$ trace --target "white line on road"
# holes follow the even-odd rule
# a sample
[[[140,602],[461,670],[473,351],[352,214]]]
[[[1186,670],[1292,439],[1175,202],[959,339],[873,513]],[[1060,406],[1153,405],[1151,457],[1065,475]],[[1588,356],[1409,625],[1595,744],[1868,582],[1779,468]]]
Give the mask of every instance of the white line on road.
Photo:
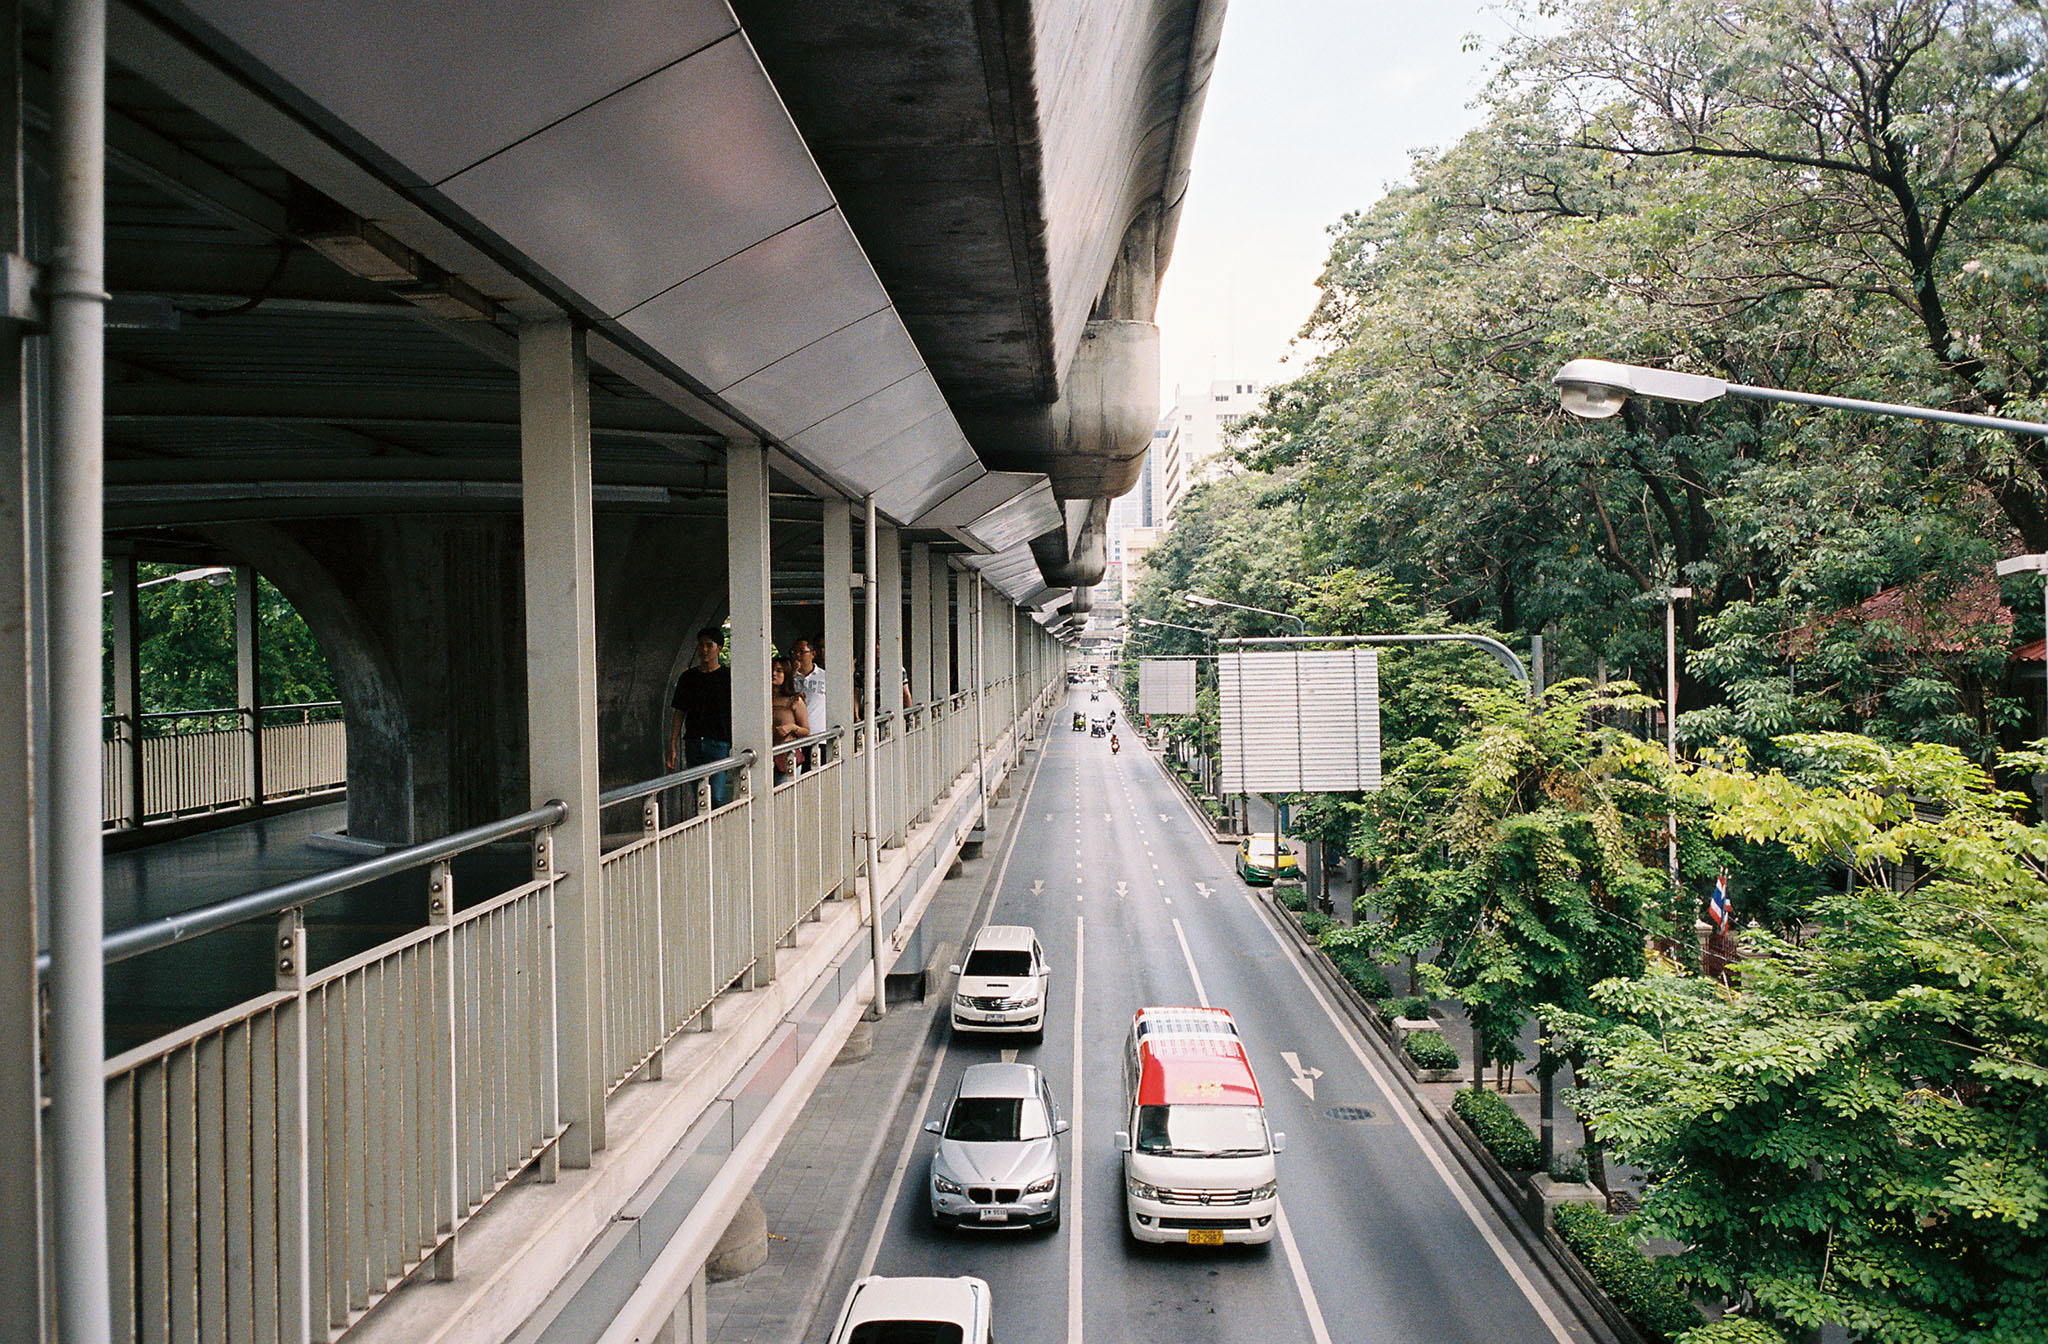
[[[1074,960],[1073,1016],[1074,1022],[1073,1075],[1068,1104],[1071,1121],[1069,1137],[1068,1190],[1060,1196],[1068,1241],[1068,1344],[1081,1344],[1083,1291],[1082,1181],[1087,1159],[1082,1137],[1083,1091],[1082,1051],[1085,1043],[1083,1005],[1083,917],[1077,915]]]
[[[1331,1339],[1283,1206],[1277,1214],[1277,1225],[1285,1256],[1307,1315],[1316,1344],[1331,1344]]]
[[[1176,918],[1172,921],[1174,929],[1195,987],[1198,1003],[1204,1007],[1210,1006],[1208,997],[1188,944],[1180,921]]]
[[[1257,919],[1281,949],[1312,996],[1365,1071],[1448,1190],[1558,1344],[1574,1344],[1573,1336],[1550,1308],[1456,1180],[1434,1144],[1429,1141],[1406,1106],[1397,1101],[1391,1083],[1367,1053],[1350,1025],[1339,1016],[1295,951],[1272,924],[1266,920],[1249,890],[1241,893]]]
[[[942,1041],[933,1056],[927,1081],[921,1092],[890,1178],[873,1231],[868,1242],[856,1277],[862,1279],[872,1273],[909,1165],[922,1129],[924,1118],[941,1074],[951,1037]]]

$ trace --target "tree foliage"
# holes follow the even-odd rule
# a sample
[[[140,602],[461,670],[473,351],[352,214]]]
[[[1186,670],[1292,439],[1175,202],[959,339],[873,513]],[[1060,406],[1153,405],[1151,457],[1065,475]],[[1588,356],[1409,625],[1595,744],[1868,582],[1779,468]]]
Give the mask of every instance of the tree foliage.
[[[1850,735],[1815,735],[1785,743],[1802,776],[1719,767],[1702,770],[1688,787],[1712,808],[1717,831],[1853,867],[1855,887],[1821,897],[1803,943],[1756,933],[1736,991],[1693,977],[1614,978],[1592,991],[1598,1016],[1560,1013],[1560,1031],[1599,1060],[1576,1101],[1614,1152],[1646,1172],[1642,1222],[1683,1245],[1676,1266],[1698,1290],[1747,1302],[1802,1332],[1833,1321],[1867,1341],[2037,1341],[2048,1332],[2048,829],[2020,821],[2017,799],[1954,749],[1930,744],[1893,746]]]

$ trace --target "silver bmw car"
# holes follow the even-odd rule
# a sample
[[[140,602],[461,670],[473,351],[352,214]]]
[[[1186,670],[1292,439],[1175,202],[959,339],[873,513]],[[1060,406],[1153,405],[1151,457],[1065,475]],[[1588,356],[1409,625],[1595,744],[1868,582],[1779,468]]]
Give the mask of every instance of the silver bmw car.
[[[1061,1216],[1060,1163],[1056,1136],[1066,1132],[1069,1124],[1058,1116],[1048,1087],[1039,1069],[1024,1063],[983,1063],[966,1068],[943,1121],[931,1120],[924,1129],[939,1136],[929,1174],[930,1213],[935,1226],[1058,1228]]]

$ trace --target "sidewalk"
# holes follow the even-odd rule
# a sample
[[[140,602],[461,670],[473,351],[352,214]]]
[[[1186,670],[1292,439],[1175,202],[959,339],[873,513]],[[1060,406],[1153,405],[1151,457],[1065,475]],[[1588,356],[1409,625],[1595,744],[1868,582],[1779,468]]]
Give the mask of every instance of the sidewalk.
[[[769,1238],[767,1262],[741,1277],[710,1285],[707,1295],[707,1338],[714,1344],[792,1344],[824,1333],[839,1302],[821,1302],[842,1253],[871,1229],[851,1224],[854,1209],[886,1144],[896,1138],[882,1121],[895,1112],[919,1065],[946,994],[929,992],[926,1001],[891,1002],[887,1016],[873,1026],[873,1052],[856,1060],[843,1056],[829,1068],[753,1191],[765,1214]],[[990,810],[991,830],[980,857],[966,861],[935,892],[927,917],[928,927],[957,949],[999,866],[1022,810],[1017,804],[1043,759],[1041,747],[1013,782],[1012,799]],[[821,1307],[828,1320],[814,1331],[811,1326]]]

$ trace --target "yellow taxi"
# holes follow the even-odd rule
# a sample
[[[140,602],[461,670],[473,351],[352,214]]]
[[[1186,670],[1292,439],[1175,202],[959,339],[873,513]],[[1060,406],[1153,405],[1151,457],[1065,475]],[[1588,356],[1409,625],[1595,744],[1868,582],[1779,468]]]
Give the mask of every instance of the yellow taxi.
[[[1248,883],[1256,885],[1270,884],[1280,877],[1295,877],[1300,875],[1296,856],[1274,832],[1259,832],[1248,835],[1239,845],[1236,852],[1236,871]]]

